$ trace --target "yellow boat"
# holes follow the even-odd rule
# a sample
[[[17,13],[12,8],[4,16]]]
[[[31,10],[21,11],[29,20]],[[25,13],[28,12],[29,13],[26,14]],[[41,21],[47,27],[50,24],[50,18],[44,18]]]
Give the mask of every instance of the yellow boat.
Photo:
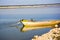
[[[44,28],[52,28],[59,27],[60,25],[60,20],[55,20],[43,21],[39,21],[27,20],[23,19],[19,21],[23,24],[22,30],[21,28],[21,31],[25,32],[25,31],[37,29]]]

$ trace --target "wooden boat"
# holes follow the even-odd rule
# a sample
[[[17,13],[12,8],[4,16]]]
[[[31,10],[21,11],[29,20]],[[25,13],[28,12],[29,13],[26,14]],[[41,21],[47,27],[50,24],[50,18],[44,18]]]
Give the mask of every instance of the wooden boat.
[[[43,21],[35,21],[22,19],[22,20],[19,21],[23,24],[22,30],[21,28],[21,31],[25,31],[37,29],[44,28],[52,28],[59,27],[60,25],[60,20],[55,20]]]

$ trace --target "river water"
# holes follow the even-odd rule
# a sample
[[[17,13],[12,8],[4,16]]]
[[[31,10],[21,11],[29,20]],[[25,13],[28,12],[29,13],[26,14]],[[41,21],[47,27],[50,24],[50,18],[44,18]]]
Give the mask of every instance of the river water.
[[[44,8],[21,8],[17,9],[19,8],[15,9],[0,9],[0,40],[31,40],[34,35],[41,35],[49,31],[51,28],[46,28],[42,29],[32,30],[25,32],[21,32],[20,29],[22,28],[22,24],[17,24],[18,21],[22,19],[26,19],[30,20],[31,18],[38,21],[41,20],[60,20],[60,7],[48,7]],[[15,27],[18,26],[18,28]]]

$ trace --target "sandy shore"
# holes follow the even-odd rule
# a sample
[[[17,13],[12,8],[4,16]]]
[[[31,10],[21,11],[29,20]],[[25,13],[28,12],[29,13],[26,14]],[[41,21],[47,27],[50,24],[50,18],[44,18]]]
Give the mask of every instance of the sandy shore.
[[[52,4],[39,4],[27,5],[0,5],[0,9],[5,9],[8,8],[6,9],[11,8],[9,9],[18,8],[40,8],[51,7],[55,7],[60,6],[60,3],[56,3]]]

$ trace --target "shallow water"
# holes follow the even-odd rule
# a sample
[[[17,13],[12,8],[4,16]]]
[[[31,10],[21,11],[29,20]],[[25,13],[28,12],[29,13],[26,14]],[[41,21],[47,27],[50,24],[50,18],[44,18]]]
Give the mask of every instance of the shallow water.
[[[60,11],[60,7],[50,7],[46,8],[28,8],[14,9],[0,9],[0,40],[31,40],[31,38],[35,35],[41,35],[49,31],[51,28],[39,29],[35,30],[31,30],[27,32],[21,32],[20,30],[22,26],[22,24],[17,24],[17,22],[21,19],[29,19],[33,18],[33,19],[38,21],[41,20],[60,20],[60,13],[59,9]],[[15,27],[18,26],[18,28]]]

